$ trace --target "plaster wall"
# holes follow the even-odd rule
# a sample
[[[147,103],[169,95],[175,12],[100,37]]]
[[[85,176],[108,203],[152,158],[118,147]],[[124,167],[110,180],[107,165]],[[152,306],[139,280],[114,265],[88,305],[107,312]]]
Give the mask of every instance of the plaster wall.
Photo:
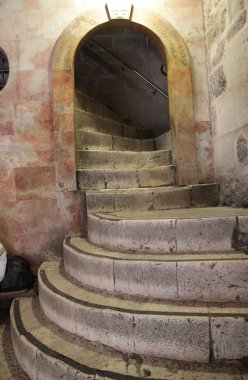
[[[1,27],[0,44],[8,56],[10,67],[10,76],[6,87],[0,93],[0,239],[6,247],[9,253],[16,253],[27,257],[33,266],[37,266],[41,261],[61,252],[64,234],[80,234],[85,233],[84,200],[78,192],[57,191],[55,176],[56,157],[60,152],[55,151],[54,144],[55,133],[53,126],[51,76],[51,66],[53,51],[58,38],[66,26],[86,9],[98,4],[105,5],[105,1],[73,0],[0,0],[0,23]],[[184,38],[189,49],[192,60],[195,118],[198,143],[198,160],[202,162],[200,177],[204,180],[213,178],[208,99],[205,46],[203,26],[202,5],[200,0],[170,0],[136,1],[141,5],[153,9],[171,23]],[[70,134],[64,133],[62,142],[65,152],[72,145]],[[208,163],[204,169],[204,162]],[[64,171],[68,170],[66,165]]]
[[[248,6],[248,0],[204,0],[203,4],[205,16],[206,39],[208,62],[211,110],[214,142],[214,155],[216,179],[221,185],[221,203],[229,205],[248,206],[248,22],[247,18]]]

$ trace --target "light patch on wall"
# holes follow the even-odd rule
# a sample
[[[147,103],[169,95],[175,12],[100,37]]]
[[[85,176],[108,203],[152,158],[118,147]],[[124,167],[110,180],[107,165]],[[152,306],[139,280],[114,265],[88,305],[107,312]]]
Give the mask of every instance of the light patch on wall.
[[[107,8],[109,18],[112,19],[131,19],[132,12],[133,6],[131,2],[126,0],[125,1],[115,0],[109,0],[106,5],[106,10]]]

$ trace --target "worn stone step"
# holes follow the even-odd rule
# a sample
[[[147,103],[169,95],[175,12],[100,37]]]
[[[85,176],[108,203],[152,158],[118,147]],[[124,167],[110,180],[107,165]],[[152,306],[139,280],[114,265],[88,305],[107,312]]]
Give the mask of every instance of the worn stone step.
[[[78,169],[99,169],[97,168],[105,169],[125,169],[148,168],[169,165],[171,164],[171,150],[151,151],[146,152],[112,151],[91,151],[77,150]]]
[[[154,137],[153,131],[141,127],[129,125],[121,122],[92,113],[86,112],[80,109],[76,109],[75,116],[75,126],[77,130],[91,131],[126,137],[130,138],[141,139],[150,139]]]
[[[86,196],[87,212],[131,210],[155,210],[181,208],[217,206],[219,203],[219,186],[214,183],[212,184],[208,184],[187,186],[179,187],[175,186],[169,187],[143,188],[109,190],[87,191]]]
[[[105,290],[115,294],[122,294],[134,297],[146,297],[157,299],[180,301],[232,302],[237,301],[248,302],[248,255],[241,252],[217,253],[165,254],[156,255],[114,252],[105,250],[92,244],[84,238],[73,237],[65,239],[63,250],[64,266],[67,273],[82,284],[101,290]]]
[[[78,90],[75,90],[75,95],[74,99],[75,107],[75,112],[79,111],[83,111],[88,112],[92,114],[96,114],[113,120],[116,120],[120,122],[122,121],[120,115],[119,115],[95,99],[86,94],[85,94]]]
[[[78,150],[97,150],[101,151],[105,150],[110,151],[151,151],[155,150],[155,139],[137,139],[120,136],[116,136],[109,134],[87,131],[78,130],[76,133],[76,142]],[[166,149],[170,149],[169,145]]]
[[[119,189],[138,188],[162,186],[170,186],[175,184],[175,166],[170,165],[151,168],[133,170],[121,169],[85,169],[77,170],[78,189],[81,190],[110,189]]]
[[[248,343],[247,339],[248,329],[247,319],[248,315],[247,305],[240,306],[229,304],[223,306],[214,305],[210,306],[206,303],[195,304],[179,303],[154,303],[147,301],[124,299],[94,292],[86,289],[67,277],[58,261],[42,264],[39,273],[39,299],[42,310],[51,321],[65,330],[92,342],[103,344],[126,353],[179,360],[202,362],[209,362],[210,352],[214,359],[239,359],[248,355]]]
[[[156,150],[170,149],[171,147],[171,133],[172,132],[168,131],[155,138],[155,144]]]
[[[42,379],[46,380],[51,379],[100,380],[106,379],[119,380],[131,380],[148,378],[152,380],[183,380],[227,380],[245,380],[247,376],[247,370],[243,364],[220,362],[207,364],[175,362],[157,359],[153,360],[140,356],[128,356],[100,345],[94,345],[61,329],[46,318],[40,308],[38,300],[23,299],[13,301],[11,312],[11,327],[13,347],[18,361],[21,367],[32,380]]]
[[[172,253],[176,252],[211,251],[247,250],[248,224],[248,210],[223,207],[212,207],[208,208],[196,208],[165,210],[141,211],[117,211],[111,212],[88,214],[88,234],[89,240],[93,243],[108,249],[124,251],[149,252],[161,253],[168,252]]]

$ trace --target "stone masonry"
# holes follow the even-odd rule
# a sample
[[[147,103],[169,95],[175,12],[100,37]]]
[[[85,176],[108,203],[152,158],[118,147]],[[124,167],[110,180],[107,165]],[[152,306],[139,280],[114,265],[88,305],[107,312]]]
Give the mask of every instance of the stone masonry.
[[[214,146],[215,173],[221,189],[220,195],[222,203],[227,205],[248,206],[248,170],[247,151],[248,129],[248,97],[247,93],[248,83],[248,25],[247,20],[248,4],[248,0],[206,0],[203,1],[205,18],[206,44],[207,48],[211,114],[213,130]]]

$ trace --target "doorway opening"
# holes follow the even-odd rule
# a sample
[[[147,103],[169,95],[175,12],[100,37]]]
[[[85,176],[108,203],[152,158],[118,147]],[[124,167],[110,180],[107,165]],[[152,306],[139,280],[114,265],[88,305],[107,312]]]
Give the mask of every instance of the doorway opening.
[[[146,35],[137,31],[134,24],[133,27],[107,27],[91,35],[89,39],[77,49],[75,57],[75,96],[84,107],[87,102],[88,111],[93,110],[96,103],[100,103],[115,114],[124,123],[152,130],[155,137],[170,130],[169,106],[167,76],[167,65],[155,43]],[[84,95],[89,101],[82,101]]]
[[[196,141],[192,86],[191,61],[187,47],[183,39],[173,26],[164,18],[152,10],[135,4],[132,8],[132,12],[113,11],[109,13],[105,6],[94,7],[90,8],[73,20],[62,33],[57,42],[54,52],[52,64],[53,112],[54,118],[56,161],[56,182],[58,191],[72,191],[77,190],[76,172],[77,168],[75,151],[78,141],[76,137],[77,130],[78,116],[74,111],[74,106],[79,104],[79,98],[75,97],[74,74],[74,62],[80,47],[90,39],[96,32],[112,27],[132,27],[136,31],[148,36],[151,41],[158,47],[162,57],[166,60],[168,83],[170,127],[172,155],[172,162],[176,167],[176,185],[198,184],[198,167],[196,155]],[[114,113],[107,102],[104,110]],[[128,116],[118,115],[127,119],[132,119]],[[95,102],[95,108],[99,106],[100,102]],[[85,101],[86,107],[90,106]],[[83,124],[87,125],[88,120]]]

